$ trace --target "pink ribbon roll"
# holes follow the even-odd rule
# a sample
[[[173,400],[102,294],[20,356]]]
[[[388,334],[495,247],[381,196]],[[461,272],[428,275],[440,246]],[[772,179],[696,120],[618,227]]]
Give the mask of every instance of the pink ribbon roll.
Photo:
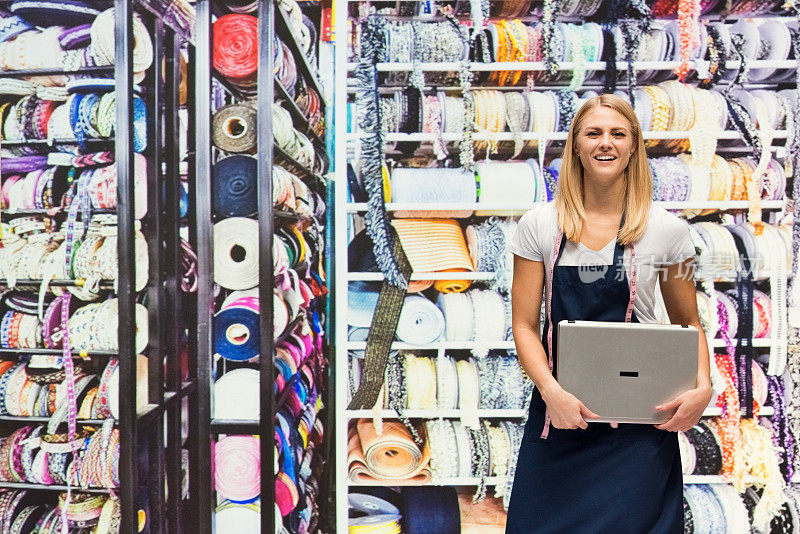
[[[216,489],[220,495],[232,501],[242,502],[252,500],[260,494],[260,481],[261,477],[260,462],[260,439],[254,436],[233,435],[225,437],[217,442],[214,448],[214,477]]]

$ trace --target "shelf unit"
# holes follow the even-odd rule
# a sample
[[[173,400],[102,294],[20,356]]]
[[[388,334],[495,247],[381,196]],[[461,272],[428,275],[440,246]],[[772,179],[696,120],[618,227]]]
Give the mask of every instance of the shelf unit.
[[[181,495],[183,473],[181,446],[181,401],[194,390],[194,380],[182,378],[178,359],[182,344],[177,338],[177,330],[189,326],[171,311],[187,298],[180,290],[179,246],[173,248],[179,230],[178,197],[165,194],[165,190],[179,186],[175,169],[177,121],[166,120],[177,116],[179,70],[174,70],[164,79],[163,56],[165,66],[176,65],[181,38],[173,28],[157,17],[138,0],[112,0],[106,7],[114,7],[115,60],[113,65],[83,68],[75,71],[52,69],[0,71],[0,78],[18,78],[36,75],[81,74],[114,79],[114,89],[117,95],[115,136],[107,139],[91,139],[86,142],[88,150],[104,148],[112,150],[117,171],[117,208],[113,210],[92,210],[92,214],[117,214],[118,277],[116,281],[104,280],[98,285],[101,291],[115,290],[119,301],[118,349],[113,351],[72,351],[72,356],[104,366],[107,359],[114,357],[119,359],[119,416],[115,423],[120,433],[119,488],[72,488],[73,492],[105,493],[117,495],[121,506],[121,532],[136,532],[141,523],[151,532],[185,533],[185,502]],[[137,293],[135,286],[135,241],[133,143],[133,12],[139,13],[149,33],[157,59],[148,71],[140,93],[146,104],[148,116],[146,131],[148,145],[143,154],[149,162],[146,180],[148,211],[141,223],[149,251],[149,279],[144,290]],[[148,372],[148,400],[138,410],[135,402],[137,386],[137,354],[134,335],[135,303],[145,298],[148,305],[149,338],[146,351]],[[6,359],[37,354],[64,355],[62,349],[0,349],[0,357]],[[0,482],[0,488],[56,492],[67,491],[67,486]],[[73,139],[4,141],[3,146],[14,147],[30,144],[40,148],[77,142]],[[5,426],[48,422],[50,418],[2,416],[1,420]],[[28,216],[61,216],[51,210],[4,210],[3,217]],[[51,280],[49,285],[61,287],[81,287],[84,280]],[[15,285],[16,289],[39,288],[41,280],[18,280]],[[103,419],[77,420],[78,425],[102,425]],[[0,280],[0,285],[8,287],[8,280]],[[141,500],[145,493],[147,505]]]
[[[194,114],[196,122],[191,136],[196,142],[194,168],[196,175],[194,226],[196,230],[199,284],[196,307],[197,319],[196,343],[197,347],[196,371],[198,384],[192,419],[196,431],[193,435],[193,450],[198,468],[190,488],[197,501],[191,529],[204,533],[214,531],[214,517],[218,502],[211,466],[213,462],[212,443],[218,436],[240,434],[259,436],[261,473],[260,494],[260,532],[276,534],[275,501],[275,483],[271,466],[277,461],[273,438],[277,411],[283,401],[273,393],[276,373],[273,363],[274,348],[304,320],[302,313],[289,323],[281,335],[273,338],[273,292],[275,288],[275,276],[273,272],[273,243],[275,231],[285,223],[308,222],[312,219],[273,205],[272,165],[282,165],[325,198],[327,182],[316,170],[301,164],[273,142],[272,106],[280,101],[292,118],[295,128],[310,139],[317,153],[326,149],[325,141],[313,131],[307,118],[274,74],[274,35],[287,45],[295,60],[298,75],[324,99],[324,92],[317,73],[303,53],[278,2],[268,1],[258,2],[257,12],[248,13],[258,18],[258,72],[255,96],[245,94],[212,67],[212,27],[214,19],[231,13],[225,2],[217,0],[196,0],[196,13],[196,64]],[[219,156],[228,154],[211,145],[211,113],[223,103],[212,99],[215,84],[226,92],[224,99],[237,103],[248,101],[256,108],[258,120],[257,131],[257,212],[259,243],[258,256],[259,272],[257,289],[260,303],[259,320],[259,357],[257,365],[238,361],[236,368],[255,366],[259,376],[260,416],[258,420],[213,418],[213,387],[216,378],[213,367],[214,344],[213,325],[218,300],[214,280],[214,253],[213,224],[217,219],[212,210],[212,166]],[[296,373],[284,387],[284,397],[298,377]],[[333,402],[325,397],[324,405],[332,407]],[[320,499],[326,495],[320,483]],[[324,114],[325,100],[320,103]]]
[[[350,370],[348,351],[366,349],[366,341],[345,341],[337,344],[336,366],[341,369],[337,381],[337,443],[335,460],[340,473],[337,477],[337,494],[346,495],[349,487],[371,485],[392,487],[392,482],[354,483],[348,479],[347,434],[351,419],[372,417],[395,418],[399,415],[393,410],[347,410],[349,385],[345,370]],[[351,78],[358,65],[350,59],[348,47],[342,46],[336,51],[336,95],[349,95],[336,100],[336,140],[344,139],[336,147],[336,162],[357,161],[361,158],[360,143],[365,136],[357,125],[358,111],[350,99],[358,90]],[[442,72],[458,73],[465,63],[471,72],[515,71],[544,71],[544,62],[444,63],[382,63],[375,65],[378,73],[423,71],[427,73]],[[386,201],[385,208],[391,218],[394,212],[478,211],[479,215],[469,215],[468,219],[490,216],[494,212],[499,216],[519,216],[531,208],[533,204],[432,203],[395,203]],[[346,249],[354,226],[359,229],[368,208],[367,202],[356,202],[350,197],[347,180],[339,179],[336,191],[336,249]],[[392,156],[393,143],[406,142],[422,143],[415,156],[431,156],[433,142],[447,142],[454,167],[459,165],[456,145],[464,139],[461,133],[403,133],[391,131],[382,134],[386,154]],[[567,136],[566,132],[476,133],[472,134],[472,141],[540,141],[538,157],[557,157]],[[351,272],[344,261],[336,270],[337,285],[336,302],[339,318],[336,335],[338,340],[347,340],[348,328],[346,319],[348,281],[384,281],[382,273]],[[513,340],[488,342],[438,342],[421,346],[393,341],[391,350],[410,350],[442,355],[448,350],[496,349],[509,350],[514,348]],[[671,210],[746,210],[751,207],[748,201],[689,201],[685,202],[655,202],[662,207]],[[494,279],[493,273],[473,272],[452,273],[413,273],[410,280],[463,280],[482,281]],[[460,96],[461,88],[451,77],[439,82],[424,80],[423,94],[429,95],[441,90],[452,96]],[[410,418],[461,418],[462,410],[404,410],[403,415]],[[559,62],[558,69],[565,72],[579,66],[588,72],[607,70],[608,64],[602,61],[588,61],[583,63]],[[751,68],[797,69],[797,60],[765,61],[748,61]],[[643,138],[662,140],[690,138],[690,131],[645,131]],[[677,61],[635,62],[634,70],[673,70],[680,64],[678,60]],[[523,410],[477,410],[480,418],[523,418]],[[788,132],[781,130],[773,133],[772,157],[786,158],[788,149],[782,144]],[[526,90],[523,78],[521,85],[496,86],[491,82],[484,84],[473,83],[470,92],[486,89],[521,92]],[[728,483],[722,476],[684,475],[685,484],[709,484]],[[337,532],[348,529],[347,503],[341,497],[337,502]],[[479,484],[478,478],[454,478],[431,481],[432,485],[470,486]],[[754,348],[771,350],[778,346],[785,346],[786,340],[778,339],[774,337],[752,340]],[[786,211],[786,200],[760,202],[766,216]],[[445,21],[445,17],[380,15],[391,21]],[[390,82],[375,89],[379,95],[392,95],[410,85]],[[741,153],[750,150],[736,142],[717,147],[717,154]],[[336,11],[349,14],[352,23],[356,0],[338,0]],[[344,17],[337,17],[335,35],[350,39],[348,20]],[[565,88],[566,83],[537,82],[531,91],[553,91]],[[713,133],[718,140],[739,141],[742,137],[739,132],[727,130]],[[775,83],[744,83],[744,89],[775,89]],[[592,79],[577,91],[603,89],[603,83]],[[723,412],[719,407],[708,407],[704,417],[718,417]],[[628,62],[616,60],[612,68],[627,72]],[[713,339],[709,348],[726,348],[723,340]],[[760,415],[770,416],[774,414],[772,406],[761,408]],[[724,68],[737,69],[740,61],[727,61]],[[785,22],[798,17],[766,17]],[[540,16],[521,17],[525,21],[540,21]],[[663,150],[657,147],[647,151],[660,155]],[[485,481],[491,486],[499,481],[491,478]],[[756,482],[755,477],[746,477],[747,484]],[[717,86],[724,87],[730,83],[723,79]],[[426,166],[416,160],[411,166]],[[557,17],[559,23],[570,18]],[[380,8],[367,1],[366,6]],[[703,16],[704,21],[715,18]],[[499,19],[490,17],[487,22]]]

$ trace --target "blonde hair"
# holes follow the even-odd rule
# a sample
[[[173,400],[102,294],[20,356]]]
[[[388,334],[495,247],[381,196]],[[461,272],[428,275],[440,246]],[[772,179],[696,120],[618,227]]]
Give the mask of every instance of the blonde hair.
[[[584,204],[583,167],[580,159],[575,152],[574,140],[583,119],[590,110],[603,106],[610,108],[620,113],[629,121],[634,142],[634,151],[625,170],[625,220],[616,240],[621,244],[629,244],[635,242],[641,238],[645,230],[652,201],[652,178],[646,155],[645,147],[640,125],[633,109],[629,103],[620,97],[609,94],[601,94],[586,101],[576,113],[569,130],[562,158],[562,162],[555,199],[559,227],[567,238],[575,242],[579,241],[583,223],[586,219]]]

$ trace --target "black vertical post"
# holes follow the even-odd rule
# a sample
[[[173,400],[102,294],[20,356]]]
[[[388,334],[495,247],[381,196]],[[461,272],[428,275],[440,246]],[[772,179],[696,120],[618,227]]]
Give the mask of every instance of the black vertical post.
[[[165,26],[162,19],[147,14],[147,19],[154,19],[152,24],[146,25],[153,30],[155,57],[152,74],[145,78],[146,99],[148,112],[152,120],[147,121],[148,156],[147,181],[148,212],[143,222],[147,229],[149,256],[149,279],[147,289],[149,325],[148,364],[149,402],[159,406],[156,416],[144,431],[148,434],[149,458],[148,490],[149,494],[151,533],[164,532],[164,507],[163,488],[166,467],[163,426],[164,389],[163,370],[164,353],[167,325],[165,309],[163,265],[164,261],[163,236],[164,226],[161,215],[163,200],[161,192],[164,176],[162,169],[163,147],[164,93],[162,55],[164,48]]]
[[[164,240],[168,261],[164,262],[163,281],[166,294],[165,320],[166,336],[164,340],[167,356],[166,389],[179,395],[177,401],[166,407],[167,429],[167,454],[166,459],[168,492],[166,506],[167,531],[171,534],[182,534],[184,530],[181,518],[182,502],[181,497],[182,481],[181,422],[182,390],[181,368],[179,359],[186,323],[183,313],[183,297],[181,291],[181,248],[179,231],[180,227],[180,157],[178,113],[180,106],[179,89],[180,79],[180,41],[173,31],[167,31],[164,41],[165,73],[164,139],[170,149],[166,151],[164,164],[165,180],[163,184],[164,204],[162,208],[162,217],[165,227]]]
[[[197,335],[189,335],[186,340],[189,345],[189,379],[195,383],[195,389],[189,394],[188,431],[188,442],[193,445],[188,447],[189,469],[192,474],[189,479],[189,513],[182,519],[187,520],[187,532],[201,532],[199,528],[199,519],[204,509],[200,504],[198,479],[201,469],[197,447],[199,432],[199,396],[198,339]],[[197,48],[189,45],[187,61],[187,108],[193,111],[188,114],[187,139],[192,142],[189,152],[188,177],[188,196],[189,202],[187,215],[190,241],[193,245],[195,251],[199,251],[199,241],[197,237],[197,224],[196,207],[199,201],[197,193],[196,168],[197,141],[195,121],[196,101],[196,76],[199,71],[197,67]],[[195,293],[187,310],[187,324],[196,326],[199,309],[197,292]],[[197,34],[199,35],[203,27],[197,24]]]
[[[138,484],[136,450],[138,439],[135,401],[136,379],[135,325],[134,250],[134,230],[133,133],[132,57],[133,45],[132,19],[133,15],[131,0],[115,0],[115,54],[116,128],[115,148],[117,171],[118,249],[118,295],[120,394],[119,412],[120,446],[119,468],[121,509],[122,513],[121,532],[129,533],[138,532],[137,507]]]
[[[258,23],[259,57],[257,87],[258,117],[258,156],[257,167],[259,230],[259,299],[262,305],[259,318],[260,322],[260,392],[261,464],[262,468],[261,485],[261,533],[275,534],[274,509],[275,495],[272,468],[274,461],[273,436],[274,432],[273,357],[274,350],[273,325],[273,288],[274,282],[272,248],[273,244],[273,232],[272,163],[273,154],[272,107],[274,99],[274,72],[273,65],[274,41],[273,37],[275,5],[272,0],[258,2]]]
[[[211,401],[210,394],[212,376],[211,371],[213,295],[213,238],[210,200],[211,196],[211,83],[210,75],[211,55],[211,16],[209,0],[199,0],[195,3],[197,27],[196,37],[195,112],[196,142],[195,177],[195,186],[198,270],[197,319],[197,419],[195,441],[198,468],[194,476],[197,484],[193,486],[199,509],[198,532],[205,534],[212,531],[211,521],[212,491],[210,434]]]

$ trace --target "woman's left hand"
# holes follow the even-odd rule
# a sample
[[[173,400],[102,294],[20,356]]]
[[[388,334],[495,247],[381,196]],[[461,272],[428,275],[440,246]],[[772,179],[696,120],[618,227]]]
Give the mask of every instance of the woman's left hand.
[[[658,411],[674,411],[672,417],[667,421],[659,425],[653,425],[658,429],[670,431],[687,431],[698,423],[703,413],[708,406],[712,396],[712,391],[710,387],[698,387],[684,393],[667,403],[656,407]]]

